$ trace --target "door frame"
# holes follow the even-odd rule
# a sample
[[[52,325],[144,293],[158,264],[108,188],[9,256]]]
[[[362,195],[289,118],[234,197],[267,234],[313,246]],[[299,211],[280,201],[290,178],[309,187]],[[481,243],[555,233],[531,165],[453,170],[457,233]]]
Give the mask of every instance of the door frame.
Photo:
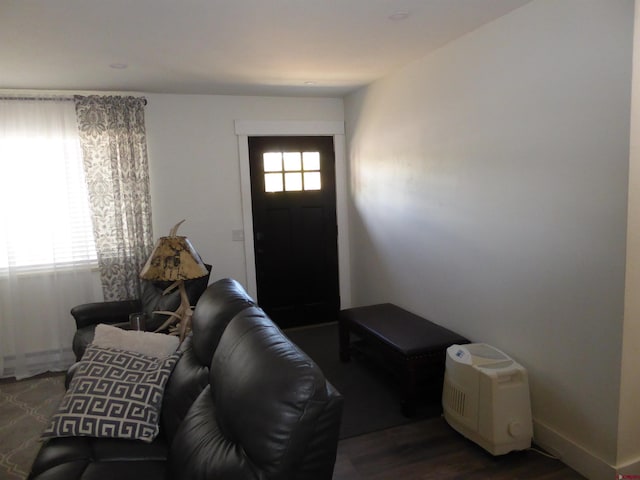
[[[336,204],[339,288],[340,294],[340,308],[348,308],[352,307],[351,298],[349,233],[347,200],[348,199],[346,149],[344,127],[344,122],[336,121],[257,121],[235,120],[235,131],[238,141],[244,239],[246,286],[248,293],[257,300],[257,280],[256,280],[253,219],[252,211],[248,138],[252,136],[332,136],[334,143],[335,165]]]

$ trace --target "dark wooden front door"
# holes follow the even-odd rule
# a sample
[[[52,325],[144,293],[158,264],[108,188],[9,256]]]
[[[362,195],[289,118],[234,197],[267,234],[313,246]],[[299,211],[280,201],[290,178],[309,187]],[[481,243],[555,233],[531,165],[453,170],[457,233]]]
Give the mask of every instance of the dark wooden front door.
[[[249,143],[254,239],[258,304],[283,328],[336,320],[339,303],[334,147],[332,137],[297,137],[249,137]]]

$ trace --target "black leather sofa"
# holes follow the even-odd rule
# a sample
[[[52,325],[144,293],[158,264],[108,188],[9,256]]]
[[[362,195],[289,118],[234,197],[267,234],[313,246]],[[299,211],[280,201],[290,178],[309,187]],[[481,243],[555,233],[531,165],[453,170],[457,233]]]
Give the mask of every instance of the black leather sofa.
[[[331,478],[335,461],[342,408],[342,397],[325,379],[318,367],[287,338],[234,280],[224,279],[210,285],[197,303],[193,317],[193,332],[182,344],[183,353],[170,376],[163,397],[160,434],[152,443],[115,439],[84,437],[51,438],[43,444],[33,464],[29,480],[170,479],[245,479],[318,480]]]

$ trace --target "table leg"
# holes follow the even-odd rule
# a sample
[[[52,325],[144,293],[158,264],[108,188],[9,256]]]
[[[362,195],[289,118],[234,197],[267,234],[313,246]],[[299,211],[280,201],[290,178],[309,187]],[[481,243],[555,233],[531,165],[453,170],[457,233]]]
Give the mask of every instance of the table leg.
[[[340,360],[343,362],[350,362],[350,334],[348,326],[345,320],[339,319],[339,350]]]
[[[417,382],[415,366],[411,360],[407,360],[406,367],[401,379],[402,385],[402,397],[401,406],[403,415],[407,417],[413,417],[416,413]]]

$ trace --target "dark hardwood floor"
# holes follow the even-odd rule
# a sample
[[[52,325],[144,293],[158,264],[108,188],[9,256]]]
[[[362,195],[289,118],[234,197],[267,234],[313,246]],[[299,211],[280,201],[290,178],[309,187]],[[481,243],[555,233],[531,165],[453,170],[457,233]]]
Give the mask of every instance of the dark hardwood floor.
[[[495,457],[454,431],[442,418],[438,417],[356,437],[340,440],[333,480],[395,479],[402,480],[490,479],[495,480],[531,479],[554,480],[585,480],[583,477],[559,461],[530,450]]]

